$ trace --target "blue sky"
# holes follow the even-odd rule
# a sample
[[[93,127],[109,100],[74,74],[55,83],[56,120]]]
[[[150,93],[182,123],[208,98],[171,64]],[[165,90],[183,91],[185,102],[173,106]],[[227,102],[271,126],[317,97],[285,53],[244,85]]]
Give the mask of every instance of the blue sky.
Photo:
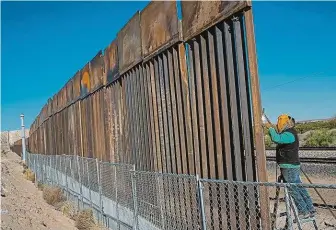
[[[76,71],[84,66],[99,50],[104,48],[115,38],[116,34],[136,11],[144,8],[148,2],[2,2],[1,17],[2,22],[1,29],[1,79],[1,100],[2,130],[15,129],[20,128],[20,113],[25,113],[26,126],[30,125],[46,101],[58,91]],[[336,67],[335,62],[336,44],[335,18],[336,2],[253,2],[254,14],[262,103],[273,122],[279,113],[290,113],[298,120],[330,117],[336,115]],[[295,82],[276,87],[281,84],[295,80]]]

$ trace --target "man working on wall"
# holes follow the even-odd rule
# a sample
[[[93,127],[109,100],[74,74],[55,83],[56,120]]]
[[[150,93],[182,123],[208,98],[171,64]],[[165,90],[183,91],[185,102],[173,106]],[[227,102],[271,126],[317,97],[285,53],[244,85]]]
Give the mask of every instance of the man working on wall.
[[[300,172],[299,145],[299,139],[296,130],[294,129],[295,123],[295,119],[285,114],[278,116],[277,125],[277,130],[269,124],[266,125],[269,130],[269,134],[273,142],[277,144],[276,149],[276,159],[277,163],[280,167],[282,177],[284,182],[291,183],[301,183]],[[292,197],[295,203],[299,213],[299,218],[306,218],[313,217],[316,212],[306,188],[298,186],[290,186],[289,193]]]

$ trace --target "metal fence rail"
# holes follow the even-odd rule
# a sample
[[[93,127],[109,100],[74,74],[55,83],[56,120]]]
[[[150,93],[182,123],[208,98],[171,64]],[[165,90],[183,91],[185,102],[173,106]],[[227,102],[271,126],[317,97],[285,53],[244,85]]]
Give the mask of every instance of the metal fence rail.
[[[84,158],[73,155],[41,155],[27,153],[27,166],[35,172],[38,183],[58,186],[62,188],[68,199],[72,201],[78,209],[91,208],[94,212],[97,220],[110,229],[234,229],[262,229],[261,220],[262,215],[259,202],[260,190],[267,187],[270,192],[269,201],[270,205],[269,209],[273,210],[274,204],[278,201],[274,200],[276,188],[282,188],[278,205],[278,216],[271,214],[270,224],[274,221],[276,230],[286,227],[290,229],[297,229],[294,212],[296,209],[289,209],[290,203],[290,197],[288,192],[296,187],[305,187],[309,192],[317,210],[316,221],[319,229],[325,229],[324,227],[336,226],[336,185],[272,183],[264,182],[244,182],[223,180],[201,179],[197,176],[138,171],[134,171],[134,165],[120,164],[103,162],[90,158]],[[328,206],[319,206],[322,202],[314,189],[318,189],[319,192],[327,202]],[[311,223],[305,223],[303,229],[309,229]]]

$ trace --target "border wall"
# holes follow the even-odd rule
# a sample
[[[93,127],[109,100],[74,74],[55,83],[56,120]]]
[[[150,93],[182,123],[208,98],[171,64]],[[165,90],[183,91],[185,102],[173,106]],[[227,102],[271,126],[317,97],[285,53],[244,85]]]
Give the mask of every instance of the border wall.
[[[178,20],[178,10],[176,1],[159,2],[155,1],[150,3],[144,10],[138,11],[120,31],[108,47],[100,51],[74,75],[56,95],[49,99],[31,126],[28,142],[29,151],[33,153],[53,155],[77,155],[109,162],[135,165],[136,170],[170,173],[198,175],[203,178],[245,181],[267,181],[266,161],[261,120],[261,106],[251,1],[180,2],[183,18]],[[260,190],[260,200],[267,200],[267,188]],[[262,202],[260,207],[265,209],[269,206]],[[251,210],[258,209],[252,201]]]

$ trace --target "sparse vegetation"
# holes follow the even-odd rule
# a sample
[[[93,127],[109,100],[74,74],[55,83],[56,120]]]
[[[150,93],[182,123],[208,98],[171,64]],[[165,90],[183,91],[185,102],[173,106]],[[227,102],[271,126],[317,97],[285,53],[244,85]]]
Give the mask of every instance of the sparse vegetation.
[[[305,147],[325,147],[336,146],[336,118],[331,119],[333,120],[325,121],[312,122],[304,123],[300,123],[296,124],[295,128],[299,135],[300,142],[300,146]],[[275,144],[271,140],[268,134],[268,129],[264,128],[265,139],[264,140],[266,148],[275,147]]]
[[[303,146],[314,147],[327,147],[332,146],[335,144],[336,140],[336,131],[334,130],[320,129],[322,130],[315,130],[310,133],[307,136],[305,140],[305,145]]]
[[[90,209],[85,209],[81,211],[80,211],[76,219],[76,227],[80,230],[92,230],[96,226],[92,210]]]
[[[33,171],[27,168],[23,170],[23,173],[26,179],[34,183],[35,181],[35,175]]]
[[[37,184],[37,188],[42,191],[43,191],[44,185],[43,183],[39,182]]]
[[[45,201],[49,204],[54,206],[57,205],[57,204],[65,201],[65,198],[62,191],[59,187],[53,186],[43,186],[43,197]]]
[[[56,204],[55,205],[55,206],[57,210],[62,212],[62,214],[70,218],[71,219],[75,220],[77,216],[77,211],[74,206],[72,202],[68,201],[62,201],[64,202],[60,202]]]
[[[325,121],[312,122],[304,123],[301,124],[299,122],[295,127],[299,134],[300,132],[301,134],[311,130],[319,130],[324,129],[328,130],[335,129],[336,127],[336,118],[333,119],[328,121]]]

